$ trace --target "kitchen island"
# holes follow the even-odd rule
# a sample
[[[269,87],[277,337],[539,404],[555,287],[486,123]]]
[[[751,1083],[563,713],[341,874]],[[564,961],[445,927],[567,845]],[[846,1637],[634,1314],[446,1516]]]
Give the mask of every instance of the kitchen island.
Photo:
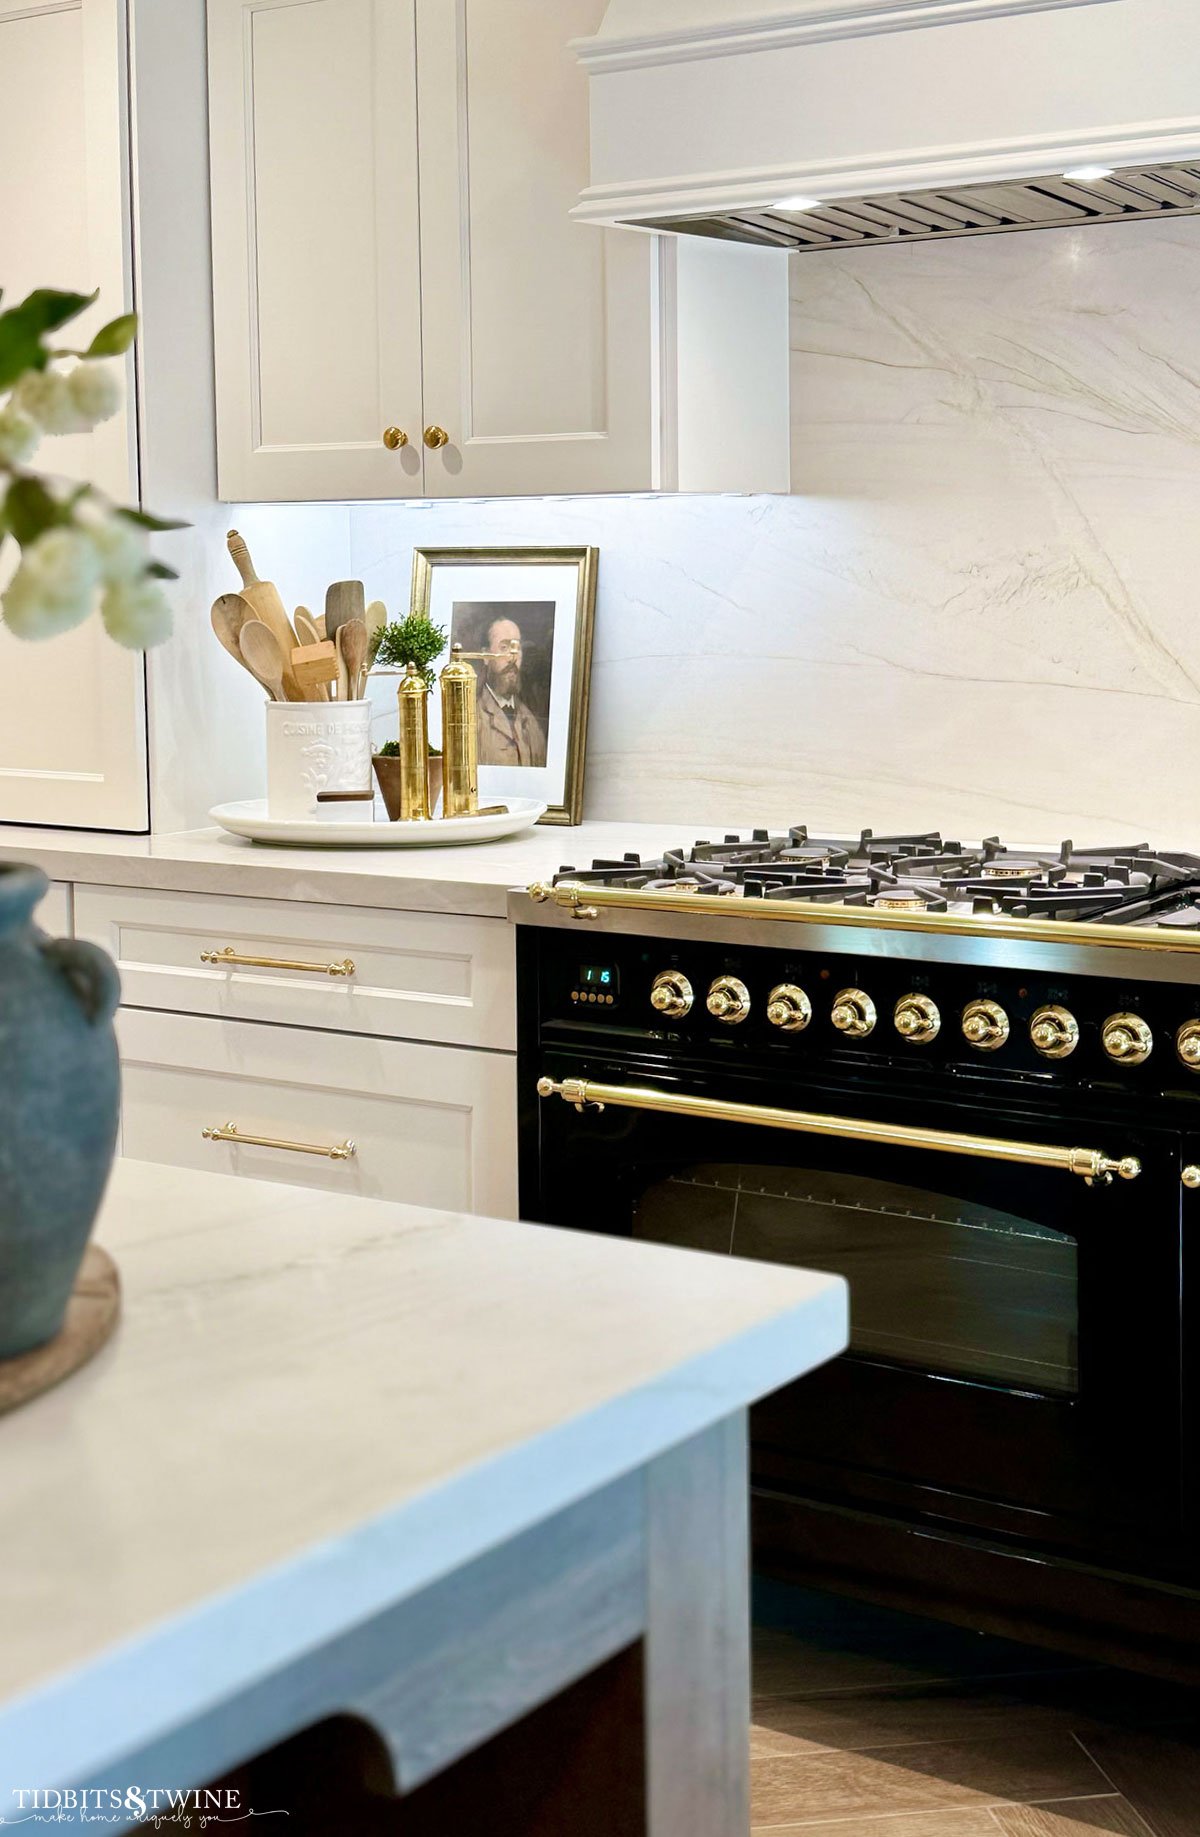
[[[129,1162],[118,1164],[98,1232],[123,1274],[125,1315],[111,1344],[72,1381],[0,1422],[6,1510],[0,1532],[0,1816],[20,1816],[14,1793],[87,1788],[116,1795],[102,1829],[136,1822],[127,1790],[196,1788],[303,1730],[347,1718],[369,1733],[403,1802],[400,1830],[455,1829],[486,1803],[488,1832],[645,1829],[658,1837],[730,1837],[745,1826],[748,1703],[745,1412],[748,1404],[834,1355],[846,1344],[846,1288],[837,1278],[579,1234]],[[545,1767],[514,1761],[509,1744],[558,1701],[573,1709],[541,1745]],[[624,1795],[606,1827],[604,1793]]]

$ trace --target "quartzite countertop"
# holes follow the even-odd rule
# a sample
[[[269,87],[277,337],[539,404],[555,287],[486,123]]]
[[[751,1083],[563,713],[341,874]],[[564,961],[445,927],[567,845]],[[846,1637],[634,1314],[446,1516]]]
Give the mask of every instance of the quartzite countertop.
[[[507,889],[549,877],[562,865],[587,866],[594,857],[637,852],[651,856],[701,835],[724,833],[713,825],[586,822],[576,827],[540,826],[507,841],[452,848],[319,850],[271,847],[231,836],[217,828],[150,836],[0,826],[0,861],[25,861],[40,866],[52,879],[73,883],[285,899],[505,918]]]
[[[846,1343],[846,1289],[840,1279],[772,1265],[129,1162],[118,1162],[97,1235],[119,1260],[126,1307],[113,1342],[80,1375],[0,1422],[5,1507],[0,1532],[0,1798],[14,1787],[85,1783],[260,1681],[284,1674],[325,1642],[448,1576],[686,1444],[695,1446],[756,1399],[837,1353]],[[708,1519],[704,1550],[721,1541]]]

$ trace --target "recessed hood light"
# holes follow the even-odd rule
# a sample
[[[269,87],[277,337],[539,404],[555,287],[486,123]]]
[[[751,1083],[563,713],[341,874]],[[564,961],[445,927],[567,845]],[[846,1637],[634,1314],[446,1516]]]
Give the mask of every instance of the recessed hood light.
[[[1066,170],[1062,176],[1067,180],[1085,184],[1095,181],[1107,179],[1113,176],[1114,169],[1103,165],[1092,164]]]
[[[796,195],[783,198],[776,201],[772,208],[797,212],[805,212],[820,207],[821,201],[807,196]]]

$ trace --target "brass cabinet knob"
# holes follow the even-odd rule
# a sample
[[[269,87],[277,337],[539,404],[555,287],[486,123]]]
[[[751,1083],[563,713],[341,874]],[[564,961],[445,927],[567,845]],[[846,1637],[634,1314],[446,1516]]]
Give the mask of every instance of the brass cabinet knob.
[[[692,986],[688,978],[678,971],[665,971],[655,976],[650,995],[651,1006],[660,1014],[667,1018],[681,1018],[687,1015],[693,1006],[694,994]]]
[[[437,425],[430,425],[424,429],[424,443],[426,447],[435,450],[448,446],[451,438],[445,429]]]
[[[876,1025],[877,1015],[875,1006],[869,995],[858,988],[842,989],[837,995],[831,1014],[831,1021],[836,1030],[850,1037],[864,1037],[870,1034]]]
[[[1069,1056],[1078,1045],[1079,1029],[1075,1017],[1066,1009],[1057,1005],[1047,1005],[1038,1009],[1032,1017],[1030,1025],[1030,1039],[1037,1051],[1047,1058],[1060,1059]]]
[[[400,449],[408,444],[408,434],[402,429],[395,426],[390,426],[385,429],[382,437],[385,447],[393,451]]]
[[[1010,1034],[1009,1016],[999,1004],[988,999],[980,998],[969,1003],[963,1012],[961,1025],[964,1037],[976,1050],[993,1051],[1004,1045]]]
[[[1153,1048],[1153,1037],[1151,1029],[1139,1016],[1129,1013],[1119,1013],[1109,1017],[1102,1028],[1102,1043],[1105,1053],[1112,1059],[1126,1065],[1139,1065],[1149,1058]]]
[[[934,1001],[926,995],[910,994],[897,1001],[893,1017],[895,1028],[907,1042],[915,1044],[931,1042],[939,1034],[941,1021],[940,1013]]]
[[[735,977],[723,976],[716,979],[711,986],[706,1003],[708,1011],[714,1018],[731,1025],[743,1021],[749,1013],[750,1003],[749,992],[744,983]]]
[[[1200,1187],[1200,1167],[1190,1163],[1181,1170],[1181,1182],[1187,1188],[1193,1190]]]
[[[811,1001],[803,989],[791,984],[781,983],[770,990],[766,1012],[769,1024],[786,1031],[801,1031],[809,1025],[812,1015]]]
[[[1176,1049],[1179,1060],[1190,1070],[1200,1071],[1200,1020],[1191,1020],[1181,1025],[1176,1034]]]

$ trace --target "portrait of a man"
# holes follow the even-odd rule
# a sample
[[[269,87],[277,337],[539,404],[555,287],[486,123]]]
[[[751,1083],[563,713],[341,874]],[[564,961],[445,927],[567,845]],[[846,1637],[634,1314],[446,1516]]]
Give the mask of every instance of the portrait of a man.
[[[479,684],[477,704],[479,766],[544,767],[547,762],[547,736],[555,606],[553,602],[478,603],[455,602],[450,637],[467,651],[487,651],[488,655],[475,663]]]

